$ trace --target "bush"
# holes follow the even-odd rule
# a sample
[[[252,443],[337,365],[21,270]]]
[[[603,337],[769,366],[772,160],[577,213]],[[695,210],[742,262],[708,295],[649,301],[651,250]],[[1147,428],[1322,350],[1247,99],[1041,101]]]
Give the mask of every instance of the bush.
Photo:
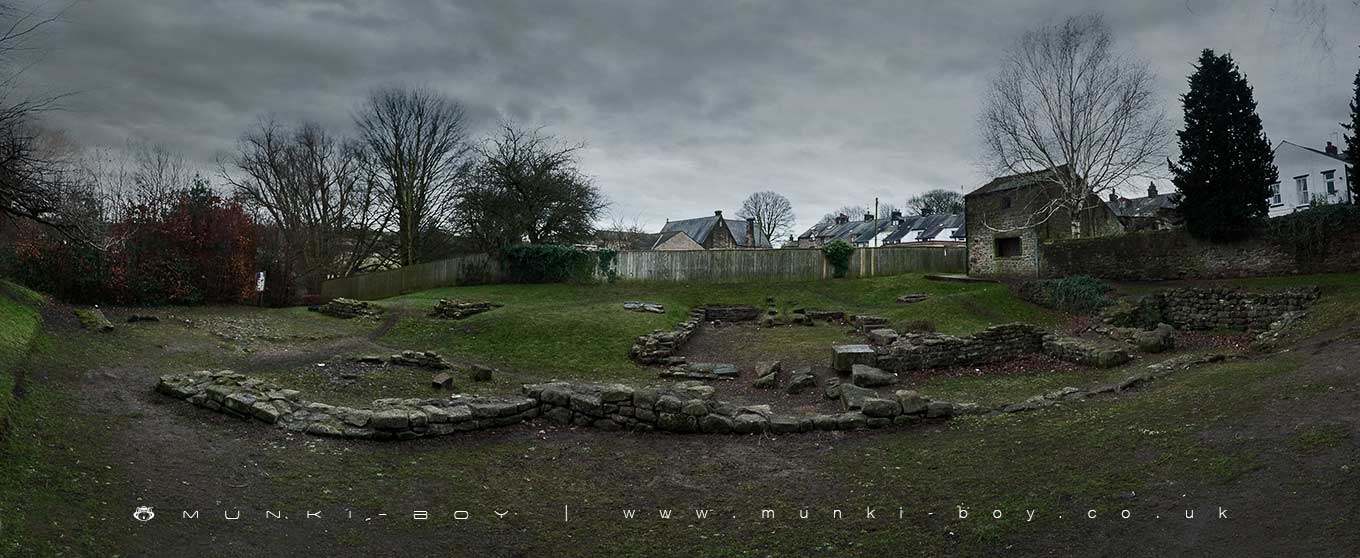
[[[854,251],[854,247],[845,241],[840,240],[836,240],[827,244],[821,249],[824,256],[833,269],[833,276],[837,278],[842,278],[847,275],[849,268],[849,260]]]
[[[105,251],[65,237],[51,228],[25,221],[20,227],[15,240],[13,276],[22,284],[74,303],[173,304],[225,303],[238,302],[252,298],[256,268],[254,224],[238,203],[221,198],[205,188],[183,192],[170,209],[162,214],[143,207],[131,209],[127,218],[111,226],[111,237],[119,240]]]
[[[1110,286],[1103,281],[1084,275],[1056,279],[1034,280],[1023,282],[1019,288],[1019,296],[1038,305],[1068,313],[1085,314],[1093,313],[1112,303],[1107,296]]]
[[[501,255],[506,268],[507,279],[511,282],[525,283],[592,282],[598,277],[610,280],[617,276],[612,266],[617,254],[613,250],[590,251],[569,246],[534,244],[519,244],[502,249]]]
[[[1360,206],[1352,205],[1333,204],[1315,206],[1306,211],[1302,211],[1269,220],[1266,229],[1266,237],[1277,241],[1292,254],[1298,267],[1303,271],[1316,264],[1320,264],[1330,251],[1331,241],[1349,231],[1360,230]]]

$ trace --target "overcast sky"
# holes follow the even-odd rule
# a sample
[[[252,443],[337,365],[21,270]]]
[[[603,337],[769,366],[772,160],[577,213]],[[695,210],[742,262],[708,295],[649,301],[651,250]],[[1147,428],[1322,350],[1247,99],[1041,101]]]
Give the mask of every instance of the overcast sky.
[[[50,122],[86,146],[121,146],[129,138],[164,144],[211,170],[259,116],[313,120],[348,134],[355,105],[374,87],[399,83],[434,88],[464,103],[478,136],[501,120],[541,127],[565,140],[587,143],[580,162],[613,203],[613,214],[657,228],[666,220],[702,216],[720,208],[733,215],[752,191],[772,189],[790,198],[801,230],[841,205],[871,205],[875,196],[899,206],[911,195],[936,187],[970,189],[985,181],[977,161],[976,121],[981,90],[1007,44],[1027,28],[1086,11],[1102,11],[1123,47],[1152,62],[1168,116],[1180,128],[1179,94],[1201,48],[1231,52],[1252,85],[1271,142],[1285,139],[1315,147],[1338,140],[1360,55],[1360,0],[1174,0],[1164,2],[1025,0],[839,2],[751,1],[414,1],[78,0],[41,38],[42,56],[25,79],[49,91],[81,90]]]

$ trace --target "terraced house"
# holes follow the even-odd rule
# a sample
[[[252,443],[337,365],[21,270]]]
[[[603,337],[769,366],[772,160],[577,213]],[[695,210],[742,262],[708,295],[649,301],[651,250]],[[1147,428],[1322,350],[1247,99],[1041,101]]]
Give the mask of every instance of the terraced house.
[[[874,247],[918,243],[930,243],[925,245],[962,245],[966,236],[963,214],[950,214],[915,216],[905,216],[895,210],[885,219],[875,219],[873,214],[867,212],[861,220],[851,220],[845,215],[838,215],[835,219],[821,222],[808,229],[796,239],[798,248],[818,248],[833,240],[841,240],[858,247]]]
[[[1281,141],[1275,149],[1274,158],[1280,182],[1271,185],[1269,216],[1275,217],[1306,209],[1315,204],[1354,203],[1351,187],[1351,174],[1353,165],[1340,155],[1337,147],[1329,141],[1322,151],[1285,141]]]

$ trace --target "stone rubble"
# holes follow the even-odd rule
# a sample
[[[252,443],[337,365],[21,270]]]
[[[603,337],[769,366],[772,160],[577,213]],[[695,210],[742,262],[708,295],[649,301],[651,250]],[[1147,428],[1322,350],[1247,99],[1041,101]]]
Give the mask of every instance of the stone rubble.
[[[1162,290],[1142,298],[1134,304],[1111,308],[1101,314],[1105,323],[1121,326],[1149,327],[1160,321],[1165,322],[1177,329],[1188,330],[1228,329],[1254,331],[1263,331],[1288,312],[1300,311],[1320,298],[1320,289],[1315,286],[1264,292],[1253,292],[1231,287],[1179,288]]]
[[[662,314],[665,312],[664,305],[657,303],[653,303],[633,301],[623,303],[623,309],[631,311]]]
[[[658,375],[663,378],[682,378],[698,380],[733,380],[739,376],[739,371],[736,365],[724,363],[687,363],[670,367]]]
[[[322,305],[310,309],[329,316],[345,319],[378,315],[382,312],[382,308],[367,302],[344,298],[336,298]]]
[[[439,299],[429,316],[434,318],[460,320],[470,316],[486,312],[501,306],[487,301],[464,301],[444,299]]]
[[[108,333],[115,330],[114,326],[99,308],[96,307],[87,309],[75,309],[74,313],[84,329]]]
[[[447,362],[437,353],[430,351],[418,351],[404,350],[400,354],[392,355],[388,360],[391,365],[423,368],[440,370],[451,368],[451,365]]]

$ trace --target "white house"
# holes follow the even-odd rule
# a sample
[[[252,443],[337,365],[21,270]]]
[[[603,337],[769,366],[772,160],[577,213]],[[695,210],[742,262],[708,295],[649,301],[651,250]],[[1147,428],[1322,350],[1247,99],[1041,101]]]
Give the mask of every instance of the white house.
[[[1351,178],[1351,166],[1338,153],[1338,148],[1328,141],[1324,150],[1317,150],[1282,140],[1274,150],[1274,162],[1278,170],[1279,183],[1271,185],[1269,216],[1274,217],[1289,214],[1302,209],[1307,209],[1313,202],[1326,203],[1348,203],[1352,201],[1348,185]]]

